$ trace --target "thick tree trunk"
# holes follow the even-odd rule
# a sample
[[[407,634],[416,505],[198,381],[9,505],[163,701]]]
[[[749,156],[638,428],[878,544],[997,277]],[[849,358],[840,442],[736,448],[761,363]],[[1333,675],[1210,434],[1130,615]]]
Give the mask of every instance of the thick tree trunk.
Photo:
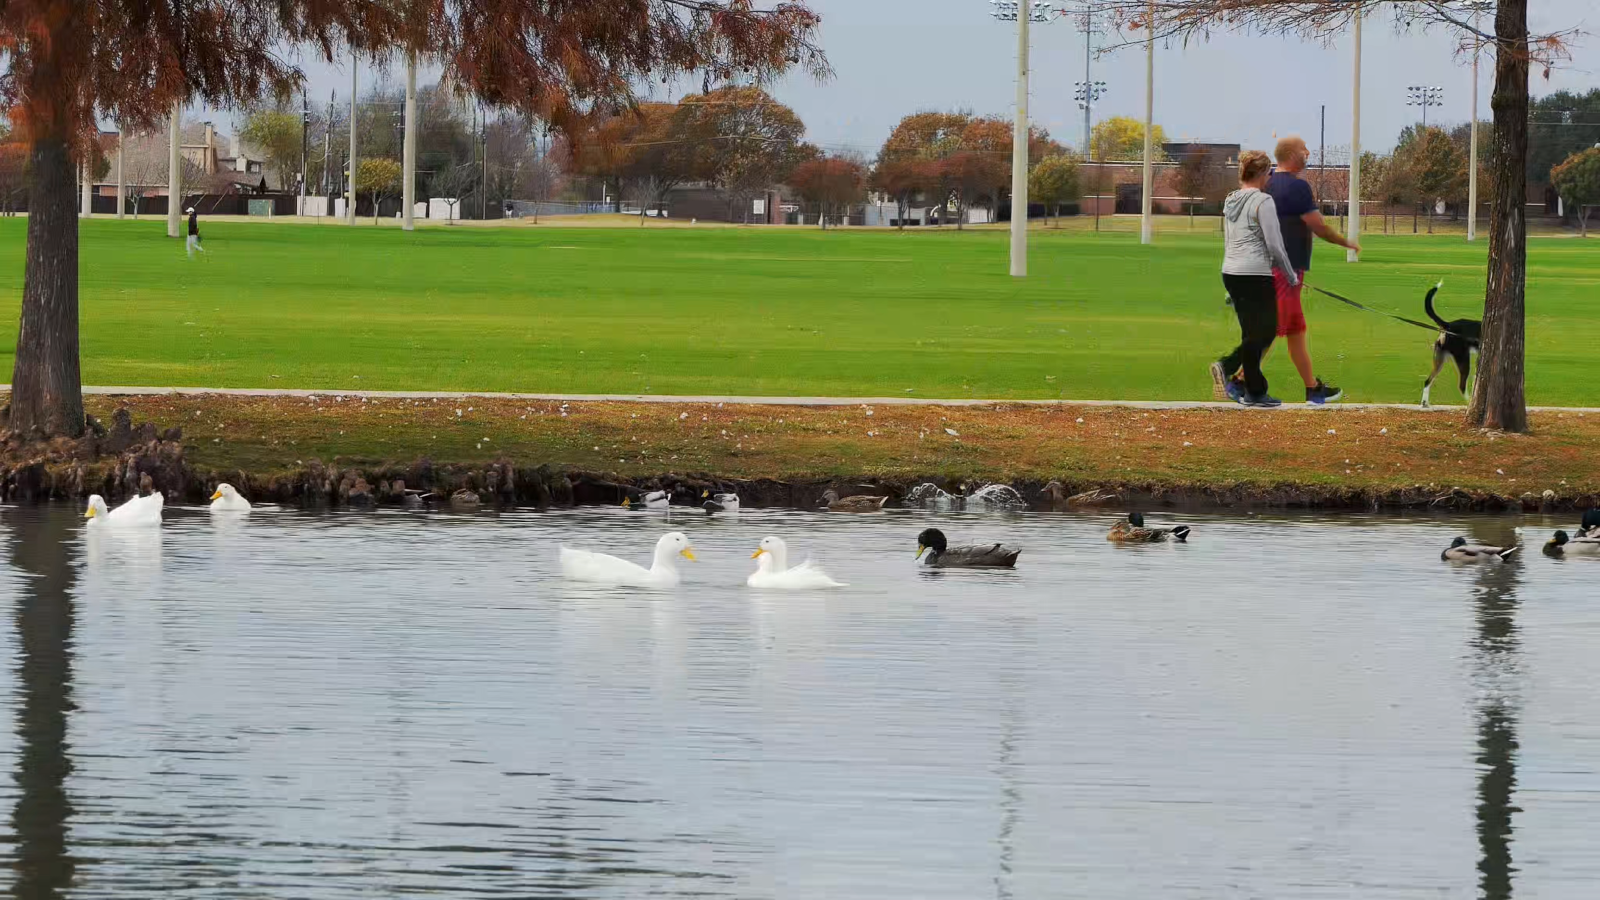
[[[34,177],[30,187],[23,299],[10,402],[9,429],[23,434],[37,428],[46,435],[81,436],[85,427],[79,359],[77,186],[75,168],[66,141],[59,137],[39,137],[32,142],[30,159]]]
[[[1526,222],[1523,202],[1528,140],[1528,80],[1529,76],[1527,0],[1501,0],[1496,13],[1496,60],[1490,157],[1493,182],[1490,248],[1479,374],[1469,413],[1470,424],[1509,432],[1525,432],[1528,424],[1525,399],[1525,330]]]

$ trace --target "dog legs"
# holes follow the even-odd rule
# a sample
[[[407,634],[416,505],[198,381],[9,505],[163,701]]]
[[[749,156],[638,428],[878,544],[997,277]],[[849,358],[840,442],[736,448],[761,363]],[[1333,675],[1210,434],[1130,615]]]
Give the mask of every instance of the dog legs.
[[[1433,348],[1433,367],[1430,375],[1426,378],[1421,400],[1421,406],[1427,409],[1430,405],[1431,385],[1440,373],[1445,362],[1446,356],[1445,349],[1438,343],[1434,343]]]

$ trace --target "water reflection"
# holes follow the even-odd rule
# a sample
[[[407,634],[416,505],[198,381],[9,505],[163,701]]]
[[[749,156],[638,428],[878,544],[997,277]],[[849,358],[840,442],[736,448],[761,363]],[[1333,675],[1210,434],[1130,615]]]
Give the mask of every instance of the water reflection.
[[[72,769],[67,733],[69,714],[73,711],[72,684],[74,610],[71,597],[75,576],[68,547],[73,522],[66,515],[24,520],[18,509],[0,510],[8,525],[10,562],[22,576],[13,612],[19,651],[16,675],[20,696],[15,719],[20,744],[14,776],[19,795],[10,821],[17,841],[14,896],[28,900],[46,900],[63,896],[73,881],[76,865],[68,847],[68,821],[73,811],[65,786]]]
[[[1521,811],[1513,804],[1517,782],[1517,718],[1520,705],[1518,688],[1520,645],[1516,615],[1520,602],[1518,598],[1519,579],[1526,562],[1519,553],[1504,564],[1482,565],[1475,588],[1476,632],[1473,643],[1475,676],[1480,694],[1478,710],[1478,749],[1477,824],[1479,847],[1480,896],[1486,900],[1509,900],[1513,895],[1513,816]]]

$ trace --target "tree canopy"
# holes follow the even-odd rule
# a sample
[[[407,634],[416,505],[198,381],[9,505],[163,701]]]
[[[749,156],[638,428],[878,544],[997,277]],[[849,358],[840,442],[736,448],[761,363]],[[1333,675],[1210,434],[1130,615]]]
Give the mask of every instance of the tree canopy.
[[[1572,155],[1552,170],[1551,179],[1564,202],[1576,208],[1582,235],[1587,238],[1588,207],[1600,206],[1600,148],[1591,148]]]

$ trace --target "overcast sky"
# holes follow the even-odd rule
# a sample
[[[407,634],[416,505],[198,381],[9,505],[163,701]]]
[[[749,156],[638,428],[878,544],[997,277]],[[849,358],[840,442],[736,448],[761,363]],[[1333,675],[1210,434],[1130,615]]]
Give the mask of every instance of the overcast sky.
[[[830,149],[853,149],[872,156],[900,117],[922,109],[963,109],[1010,116],[1015,106],[1015,24],[991,21],[985,0],[808,0],[823,17],[821,40],[837,74],[825,83],[790,76],[772,90],[804,118],[812,141]],[[1326,104],[1328,146],[1350,143],[1352,42],[1348,34],[1328,46],[1284,38],[1224,34],[1193,46],[1157,46],[1154,116],[1170,138],[1233,142],[1266,149],[1274,134],[1301,133],[1316,149],[1320,107]],[[1457,54],[1458,38],[1437,25],[1425,31],[1397,31],[1391,19],[1371,19],[1365,28],[1363,142],[1367,149],[1390,149],[1401,128],[1418,119],[1418,109],[1405,105],[1407,84],[1442,85],[1444,107],[1428,111],[1430,121],[1461,122],[1469,120],[1471,95],[1470,56]],[[1077,147],[1082,141],[1082,116],[1073,99],[1074,82],[1084,79],[1084,36],[1069,19],[1034,29],[1031,115],[1058,139]],[[1143,48],[1126,48],[1093,60],[1093,78],[1110,86],[1095,116],[1143,116],[1145,62]],[[1573,57],[1544,79],[1534,70],[1533,94],[1600,87],[1600,35],[1579,35]],[[1590,0],[1539,0],[1531,15],[1534,30],[1576,27],[1590,32],[1600,25],[1600,5]],[[310,68],[312,94],[325,103],[330,88],[348,97],[349,72],[318,65]],[[1487,58],[1480,74],[1480,115],[1488,119],[1492,67]],[[361,71],[363,93],[374,74]]]

